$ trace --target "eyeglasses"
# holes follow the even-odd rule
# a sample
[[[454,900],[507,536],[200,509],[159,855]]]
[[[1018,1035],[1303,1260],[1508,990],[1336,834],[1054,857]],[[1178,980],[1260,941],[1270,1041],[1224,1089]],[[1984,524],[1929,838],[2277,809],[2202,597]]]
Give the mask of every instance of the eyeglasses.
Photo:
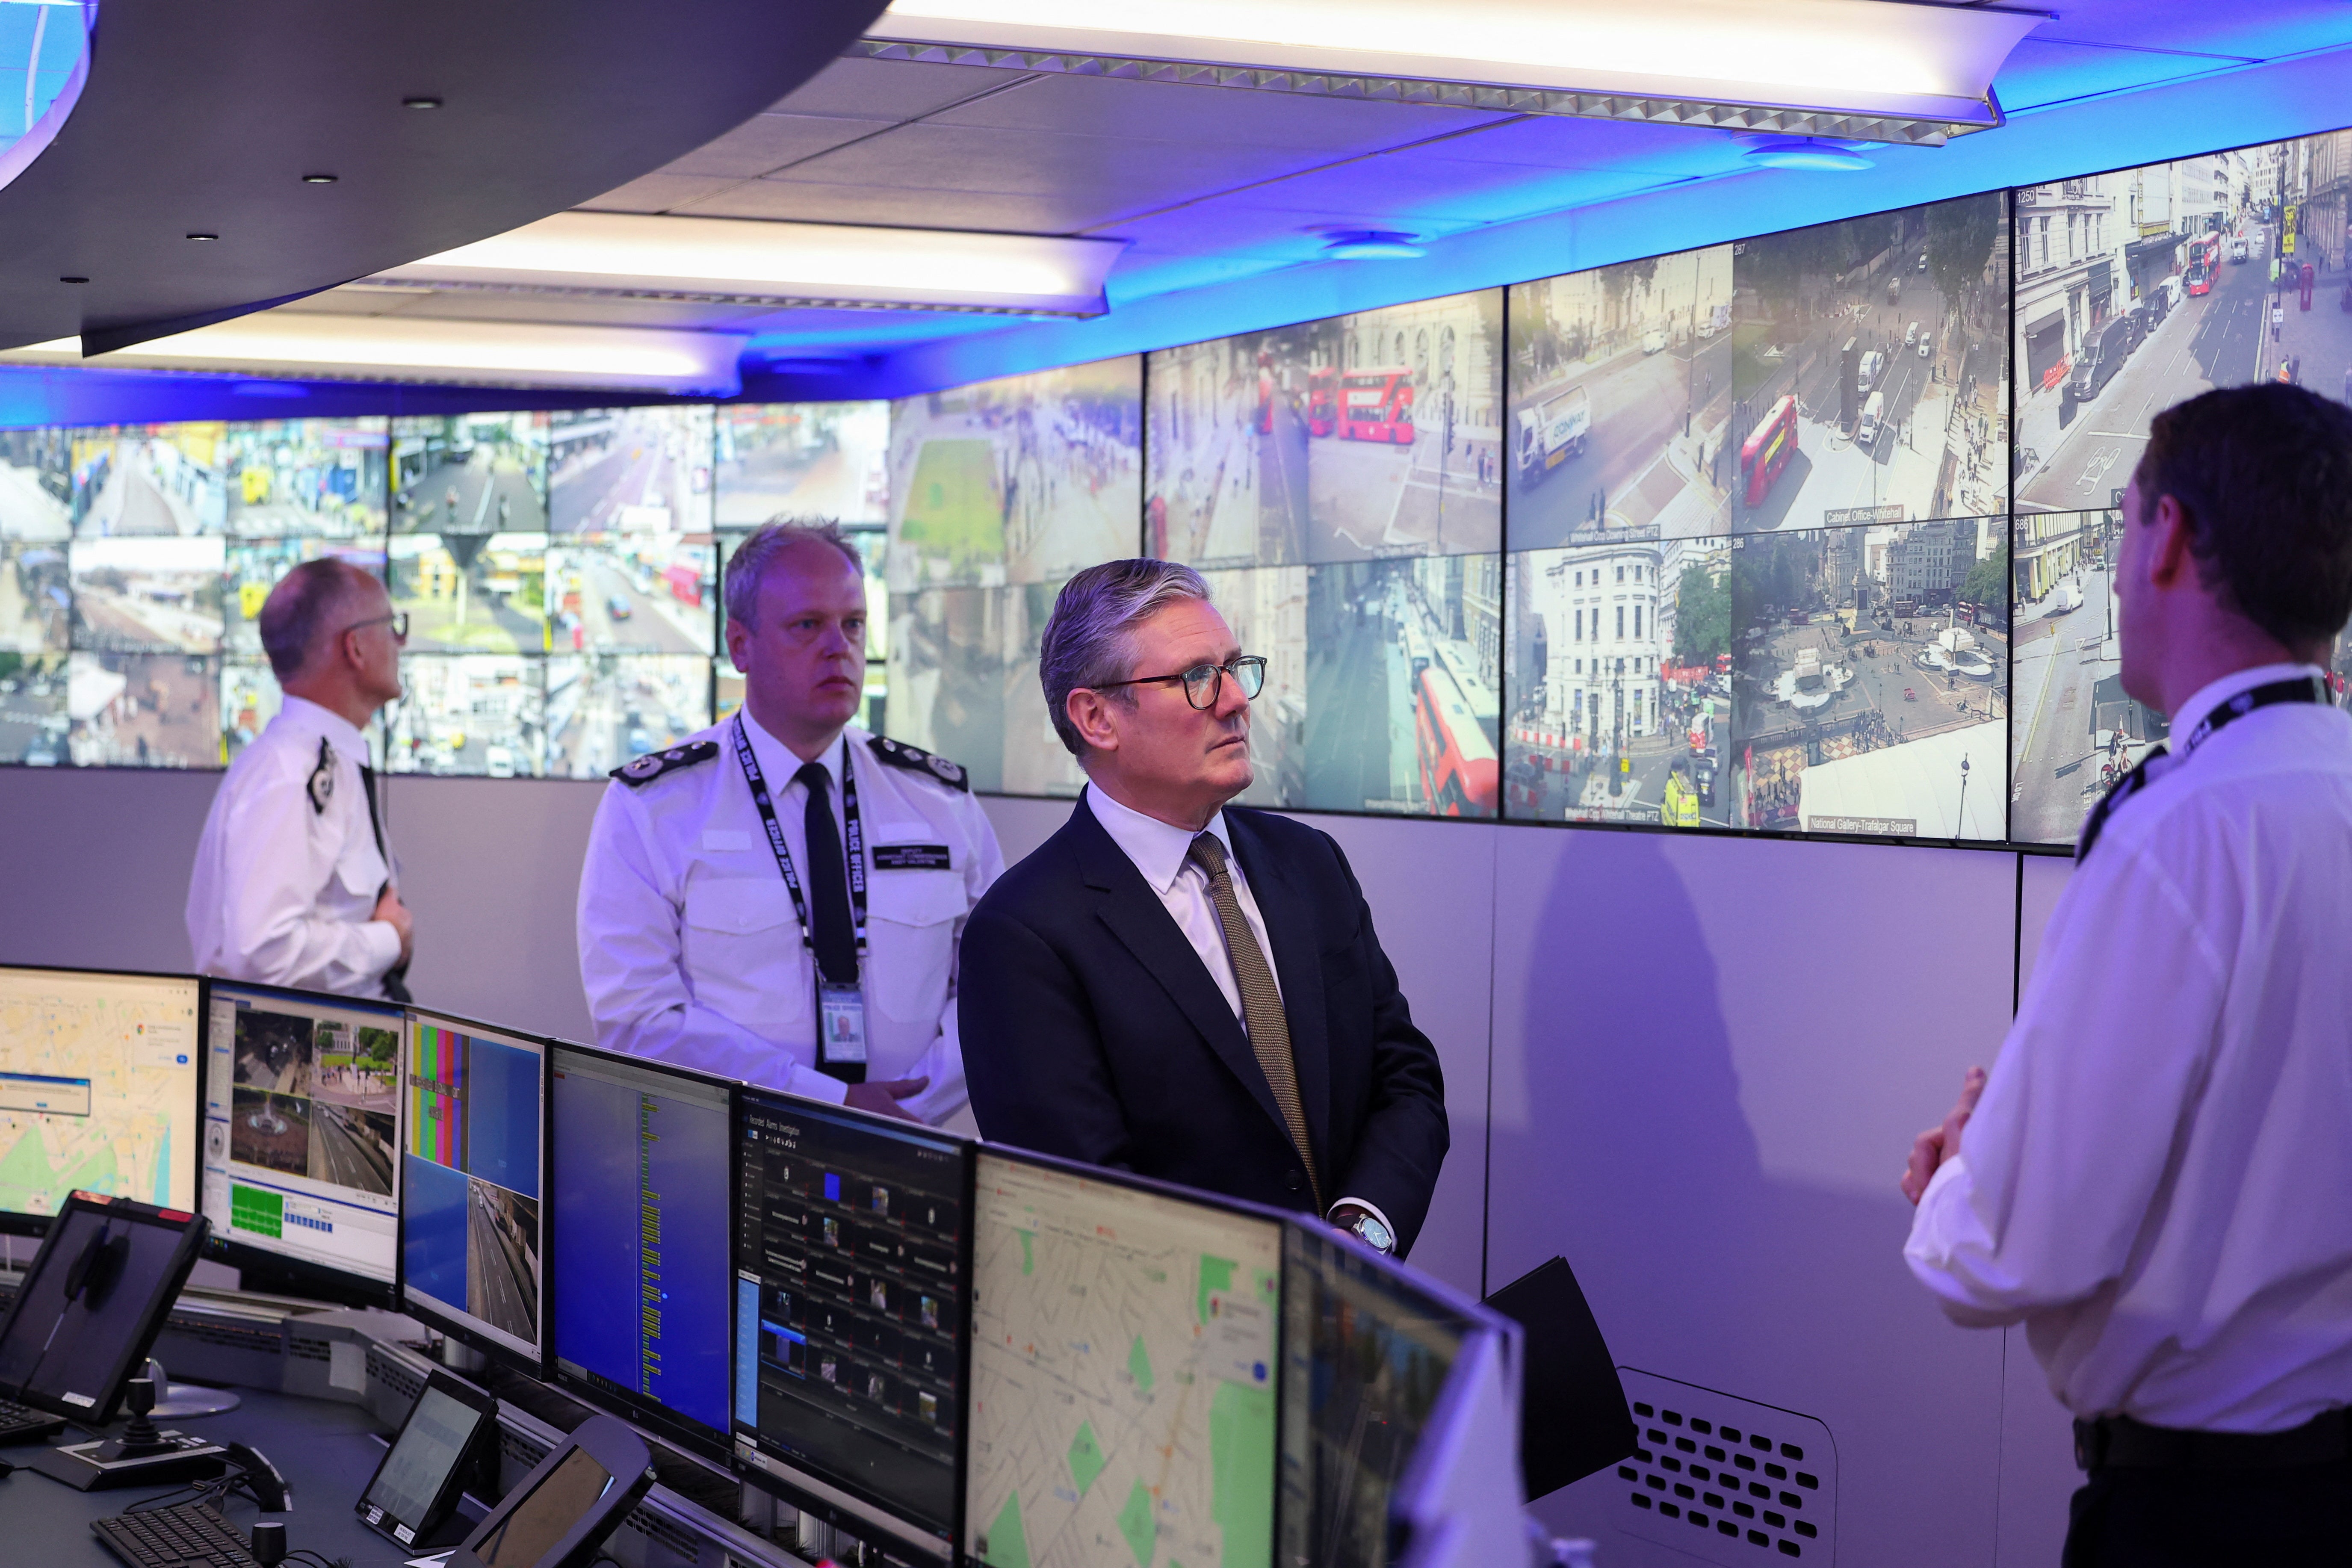
[[[381,625],[389,625],[394,640],[404,644],[409,633],[410,617],[407,612],[396,612],[352,624],[344,627],[339,636]]]
[[[1103,684],[1094,689],[1099,690],[1141,684],[1181,682],[1188,702],[1198,710],[1213,710],[1221,699],[1223,679],[1230,675],[1246,700],[1254,700],[1263,688],[1267,659],[1260,656],[1241,656],[1222,666],[1207,662],[1177,673]]]

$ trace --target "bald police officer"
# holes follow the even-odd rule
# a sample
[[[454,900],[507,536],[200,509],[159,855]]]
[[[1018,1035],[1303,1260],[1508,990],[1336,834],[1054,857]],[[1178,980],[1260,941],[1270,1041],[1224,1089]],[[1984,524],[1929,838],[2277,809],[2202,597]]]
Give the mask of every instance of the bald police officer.
[[[774,523],[751,535],[727,563],[728,653],[747,679],[742,710],[727,721],[618,769],[594,822],[581,884],[577,927],[583,984],[601,1045],[818,1099],[971,1132],[956,1019],[956,957],[967,913],[1003,868],[1001,850],[960,766],[848,724],[864,695],[866,599],[860,558],[836,526]]]

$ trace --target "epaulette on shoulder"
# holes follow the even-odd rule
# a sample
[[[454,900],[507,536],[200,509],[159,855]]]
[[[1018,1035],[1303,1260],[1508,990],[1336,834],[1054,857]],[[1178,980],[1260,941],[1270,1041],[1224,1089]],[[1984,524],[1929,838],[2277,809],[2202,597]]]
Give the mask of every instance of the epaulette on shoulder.
[[[969,774],[961,764],[886,737],[873,736],[867,742],[869,749],[878,760],[890,765],[927,775],[956,790],[969,793],[971,788]]]
[[[610,776],[634,788],[639,788],[670,773],[709,761],[719,755],[719,744],[714,740],[705,740],[646,753],[618,768],[611,770]]]

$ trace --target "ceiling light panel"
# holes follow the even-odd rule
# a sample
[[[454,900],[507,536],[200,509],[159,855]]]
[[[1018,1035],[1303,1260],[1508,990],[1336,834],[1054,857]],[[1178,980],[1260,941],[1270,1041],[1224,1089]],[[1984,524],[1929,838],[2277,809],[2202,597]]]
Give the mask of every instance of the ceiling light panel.
[[[1066,69],[1540,112],[1697,122],[1758,130],[1919,142],[2000,122],[1990,84],[2009,53],[2045,13],[1851,0],[1654,0],[1634,8],[1616,0],[1477,0],[1433,9],[1418,0],[1152,0],[1109,14],[1086,0],[898,0],[868,31],[866,53],[993,65],[989,52],[1032,56],[1024,69]],[[1155,62],[1198,68],[1191,73],[1151,68]],[[906,54],[907,46],[928,46],[940,54]]]
[[[546,289],[800,305],[895,306],[1051,315],[1092,316],[1105,311],[1104,280],[1123,243],[1031,236],[567,211],[502,235],[393,268],[371,282]]]
[[[287,311],[260,313],[152,341],[92,359],[81,359],[77,340],[60,340],[0,354],[0,362],[185,370],[508,386],[647,390],[730,395],[740,390],[738,363],[746,337],[725,333],[412,318],[348,316]]]

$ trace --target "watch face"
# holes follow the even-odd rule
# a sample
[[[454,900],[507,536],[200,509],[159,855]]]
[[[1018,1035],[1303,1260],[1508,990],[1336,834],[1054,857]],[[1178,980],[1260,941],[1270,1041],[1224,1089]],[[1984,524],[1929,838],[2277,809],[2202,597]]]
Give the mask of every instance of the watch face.
[[[1384,1253],[1393,1251],[1394,1238],[1390,1230],[1375,1216],[1365,1215],[1360,1217],[1354,1228],[1355,1233],[1369,1245]]]

